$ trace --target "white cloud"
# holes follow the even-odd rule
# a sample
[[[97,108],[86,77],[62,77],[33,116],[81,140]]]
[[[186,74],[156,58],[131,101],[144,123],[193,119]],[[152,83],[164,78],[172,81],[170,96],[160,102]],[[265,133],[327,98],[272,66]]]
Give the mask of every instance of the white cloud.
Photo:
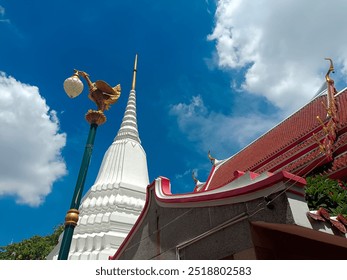
[[[274,116],[250,113],[246,115],[234,117],[215,112],[213,111],[209,112],[204,104],[201,96],[194,96],[189,104],[181,103],[171,106],[170,113],[176,117],[179,128],[187,136],[190,141],[197,144],[197,149],[206,154],[210,150],[213,155],[225,158],[231,156],[232,151],[237,151],[259,136],[265,131],[274,126],[280,120]]]
[[[15,196],[18,203],[34,206],[38,206],[51,191],[52,185],[56,180],[66,174],[66,167],[65,163],[61,157],[61,150],[65,145],[67,136],[63,133],[59,133],[59,123],[55,111],[49,109],[45,101],[40,95],[37,87],[24,84],[0,72],[0,94],[1,98],[0,109],[0,129],[1,133],[0,142],[0,196],[8,195]]]
[[[3,17],[5,14],[5,9],[4,7],[0,5],[0,24],[1,22],[6,23],[10,23],[10,20],[8,19],[3,19]]]
[[[332,2],[311,0],[305,1],[296,0],[288,1],[264,0],[219,0],[215,16],[216,22],[213,32],[208,36],[208,40],[216,40],[216,44],[219,66],[223,68],[238,69],[246,69],[242,89],[251,93],[263,96],[288,114],[307,102],[315,93],[324,81],[324,75],[329,65],[323,58],[332,57],[335,62],[335,66],[339,65],[342,74],[347,75],[347,39],[344,28],[346,21],[345,12],[347,8],[347,0],[337,0]]]
[[[196,168],[192,169],[188,169],[181,173],[175,174],[175,176],[174,176],[176,180],[179,179],[181,179],[185,177],[189,177],[190,179],[194,178],[192,177],[193,173],[195,177],[198,177],[199,173],[198,175],[198,169]]]
[[[188,175],[191,175],[193,171],[191,169],[187,169],[189,170],[185,170],[183,173],[177,174],[175,174],[175,178],[178,179],[180,179]]]

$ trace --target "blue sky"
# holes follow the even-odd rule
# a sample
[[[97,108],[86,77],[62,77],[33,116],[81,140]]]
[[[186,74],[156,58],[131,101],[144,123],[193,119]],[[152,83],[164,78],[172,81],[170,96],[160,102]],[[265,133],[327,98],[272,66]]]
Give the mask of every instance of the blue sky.
[[[134,55],[139,54],[137,82],[137,109],[140,138],[147,154],[150,182],[159,176],[169,177],[174,193],[192,191],[194,186],[191,174],[195,169],[201,182],[206,179],[211,166],[207,156],[208,149],[218,159],[228,158],[308,101],[322,85],[328,65],[323,57],[333,57],[336,68],[335,79],[339,90],[346,86],[347,62],[346,35],[344,31],[347,4],[342,0],[330,4],[325,1],[292,1],[288,4],[272,0],[253,1],[225,0],[160,1],[148,0],[114,1],[110,0],[94,1],[0,1],[0,136],[0,218],[2,225],[0,233],[0,246],[36,235],[50,234],[54,227],[62,222],[69,207],[88,132],[88,125],[84,119],[85,112],[95,106],[87,97],[86,91],[76,99],[69,99],[63,91],[62,82],[77,69],[87,72],[93,81],[101,79],[112,85],[122,84],[122,96],[106,113],[108,121],[98,128],[92,159],[85,187],[85,192],[93,184],[104,154],[119,129],[131,84]]]

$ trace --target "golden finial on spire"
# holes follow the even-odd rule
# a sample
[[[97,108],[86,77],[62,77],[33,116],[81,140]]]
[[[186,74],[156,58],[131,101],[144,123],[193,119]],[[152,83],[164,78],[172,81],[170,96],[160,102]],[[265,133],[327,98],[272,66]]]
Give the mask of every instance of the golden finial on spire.
[[[328,71],[326,75],[325,76],[327,82],[330,83],[332,82],[332,80],[329,75],[330,75],[331,72],[334,73],[334,68],[333,63],[331,58],[325,58],[325,60],[329,60],[330,62],[330,66]]]
[[[135,57],[134,68],[133,75],[132,86],[132,90],[135,90],[136,80],[137,64],[138,55],[136,53]]]

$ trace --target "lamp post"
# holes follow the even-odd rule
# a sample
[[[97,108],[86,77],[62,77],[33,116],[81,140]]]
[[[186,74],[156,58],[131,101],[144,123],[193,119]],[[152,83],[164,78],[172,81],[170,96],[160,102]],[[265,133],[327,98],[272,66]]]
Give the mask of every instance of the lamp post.
[[[119,84],[114,87],[109,86],[106,82],[99,80],[93,83],[89,78],[89,75],[83,71],[75,70],[74,74],[69,78],[64,81],[64,89],[69,97],[74,98],[81,94],[83,90],[83,84],[79,77],[83,77],[87,82],[89,89],[89,93],[88,97],[97,105],[98,110],[88,110],[88,111],[85,117],[90,126],[89,134],[87,140],[74,192],[71,203],[70,208],[67,212],[65,219],[65,227],[58,258],[58,260],[67,260],[73,235],[74,229],[76,227],[79,217],[79,213],[78,208],[79,208],[85,181],[90,161],[94,143],[97,127],[106,122],[106,116],[104,115],[104,111],[109,109],[110,105],[114,104],[120,96],[121,88]]]

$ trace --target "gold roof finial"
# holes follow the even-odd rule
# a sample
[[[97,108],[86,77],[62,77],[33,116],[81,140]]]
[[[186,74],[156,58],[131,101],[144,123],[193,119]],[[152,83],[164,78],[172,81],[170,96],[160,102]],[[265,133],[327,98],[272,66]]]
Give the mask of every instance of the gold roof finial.
[[[137,64],[138,55],[136,53],[135,57],[134,68],[133,75],[132,86],[132,90],[135,90],[136,80]]]
[[[198,182],[198,178],[197,180],[195,172],[193,169],[192,173],[192,177],[196,185]]]
[[[325,76],[327,82],[330,83],[333,81],[330,77],[331,76],[329,76],[331,72],[334,73],[334,68],[333,63],[331,58],[325,58],[325,60],[329,60],[330,62],[330,66],[328,71],[326,75]]]
[[[212,165],[213,164],[214,164],[216,160],[213,156],[212,158],[210,151],[208,151],[208,157],[210,160]]]

